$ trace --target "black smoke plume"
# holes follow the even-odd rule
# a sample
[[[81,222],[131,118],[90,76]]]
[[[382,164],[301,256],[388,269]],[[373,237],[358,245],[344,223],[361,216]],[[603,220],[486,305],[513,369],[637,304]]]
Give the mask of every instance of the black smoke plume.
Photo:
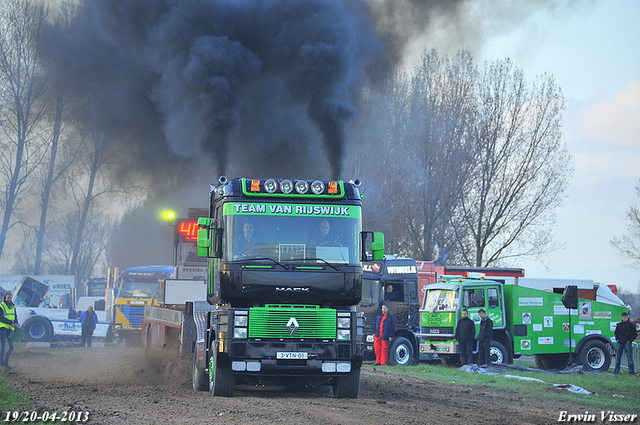
[[[359,80],[364,63],[382,50],[364,6],[359,0],[175,0],[83,0],[74,21],[74,36],[66,45],[56,46],[64,59],[61,64],[81,84],[100,98],[100,116],[105,127],[117,127],[127,135],[126,142],[138,150],[140,165],[150,170],[171,159],[197,158],[206,152],[219,174],[230,172],[228,164],[243,164],[236,169],[261,174],[317,170],[318,157],[326,157],[330,169],[321,174],[335,178],[340,174],[345,141],[345,126],[354,113],[350,91]],[[254,122],[279,122],[278,131],[259,131]],[[254,156],[260,160],[248,165],[243,159]],[[317,139],[318,149],[309,148]],[[262,97],[267,103],[254,103]],[[237,152],[238,158],[232,158],[230,152]],[[325,154],[312,153],[320,148]]]

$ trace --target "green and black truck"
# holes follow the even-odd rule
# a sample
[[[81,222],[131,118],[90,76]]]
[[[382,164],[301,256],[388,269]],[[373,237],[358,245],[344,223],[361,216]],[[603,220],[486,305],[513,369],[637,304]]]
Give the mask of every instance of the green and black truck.
[[[205,330],[194,344],[194,388],[208,388],[213,395],[233,396],[236,384],[304,386],[332,385],[335,397],[356,398],[359,390],[364,338],[364,317],[355,307],[362,298],[363,261],[383,258],[383,234],[362,231],[362,204],[358,182],[281,179],[228,179],[221,177],[210,193],[210,215],[199,219],[198,254],[209,259],[209,275],[206,298],[212,309],[206,313]]]
[[[476,336],[481,322],[477,311],[482,308],[493,322],[493,336],[490,350],[492,363],[510,363],[522,355],[534,355],[537,366],[544,369],[560,369],[565,367],[571,358],[588,370],[607,370],[611,363],[615,325],[627,309],[622,300],[613,293],[609,287],[587,280],[514,278],[512,283],[505,284],[499,281],[487,280],[482,276],[448,277],[428,287],[421,311],[420,352],[438,354],[443,365],[459,364],[459,345],[453,343],[454,332],[462,309],[467,309],[470,317],[476,324]],[[566,295],[567,287],[575,287],[575,308],[568,308],[562,297]],[[474,354],[477,354],[477,344],[474,344]]]

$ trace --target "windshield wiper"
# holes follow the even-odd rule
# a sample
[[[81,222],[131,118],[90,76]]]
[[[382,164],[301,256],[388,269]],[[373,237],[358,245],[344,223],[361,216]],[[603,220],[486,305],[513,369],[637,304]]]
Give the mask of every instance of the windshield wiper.
[[[245,258],[241,260],[237,260],[237,262],[244,262],[262,260],[268,260],[282,267],[287,270],[291,269],[290,268],[290,267],[269,257],[256,257],[252,258]]]
[[[341,270],[336,267],[332,264],[325,260],[321,258],[307,258],[306,260],[316,261],[320,261],[324,263],[335,270],[340,272]]]

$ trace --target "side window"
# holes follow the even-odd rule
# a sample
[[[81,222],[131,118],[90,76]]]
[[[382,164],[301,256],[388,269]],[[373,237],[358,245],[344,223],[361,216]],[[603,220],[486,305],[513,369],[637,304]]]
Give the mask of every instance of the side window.
[[[413,281],[411,281],[408,283],[409,291],[409,299],[412,300],[414,299],[418,299],[418,295],[417,282]]]
[[[472,308],[477,307],[485,307],[485,293],[484,289],[476,288],[474,289],[465,289],[463,299],[463,306]]]
[[[379,280],[363,279],[362,292],[362,296],[361,303],[366,304],[377,304],[379,300],[378,286]]]
[[[406,301],[407,289],[407,285],[401,282],[386,282],[383,286],[384,296],[384,300],[387,301],[402,302]]]
[[[497,288],[488,288],[487,291],[489,302],[489,308],[493,308],[498,306],[499,305],[498,296],[498,292]]]

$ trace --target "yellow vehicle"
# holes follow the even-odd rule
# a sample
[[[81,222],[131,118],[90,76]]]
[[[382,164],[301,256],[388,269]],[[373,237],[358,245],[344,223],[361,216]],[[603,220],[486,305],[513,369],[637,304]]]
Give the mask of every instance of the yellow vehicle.
[[[112,307],[110,310],[112,321],[113,336],[116,341],[124,339],[133,342],[140,341],[141,327],[145,306],[157,306],[158,280],[174,277],[174,266],[144,266],[128,268],[119,275],[115,286],[111,288],[108,296],[111,300]]]

